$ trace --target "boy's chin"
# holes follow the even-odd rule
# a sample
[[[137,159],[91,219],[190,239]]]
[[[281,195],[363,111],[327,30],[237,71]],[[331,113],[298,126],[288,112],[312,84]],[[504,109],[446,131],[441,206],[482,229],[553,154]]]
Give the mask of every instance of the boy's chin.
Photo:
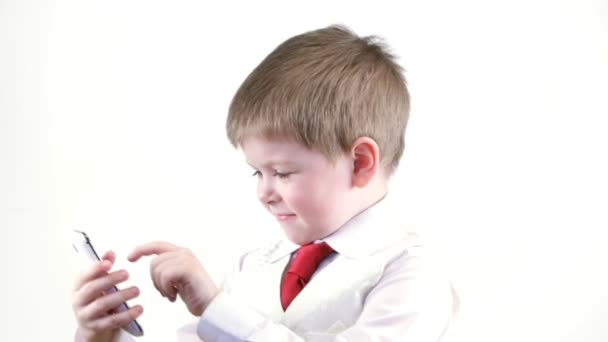
[[[310,243],[314,241],[314,240],[307,239],[302,237],[294,237],[287,235],[287,239],[291,242],[298,245],[302,246]]]
[[[310,229],[305,229],[293,227],[282,226],[282,228],[286,238],[293,243],[301,246],[309,244],[319,240],[323,240],[330,236],[340,229],[342,227],[337,225],[337,228],[327,230],[327,231],[316,229],[314,227],[306,226]]]
[[[304,236],[300,234],[297,234],[297,232],[294,232],[289,229],[284,228],[284,232],[288,240],[295,244],[302,246],[310,243],[315,241],[316,239],[312,237],[308,236]]]

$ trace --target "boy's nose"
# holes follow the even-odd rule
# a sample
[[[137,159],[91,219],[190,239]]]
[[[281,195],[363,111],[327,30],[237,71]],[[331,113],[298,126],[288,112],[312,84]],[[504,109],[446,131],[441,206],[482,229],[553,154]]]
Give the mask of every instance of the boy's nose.
[[[258,186],[258,198],[263,204],[267,204],[272,203],[277,201],[278,196],[271,181],[267,180],[260,180]]]

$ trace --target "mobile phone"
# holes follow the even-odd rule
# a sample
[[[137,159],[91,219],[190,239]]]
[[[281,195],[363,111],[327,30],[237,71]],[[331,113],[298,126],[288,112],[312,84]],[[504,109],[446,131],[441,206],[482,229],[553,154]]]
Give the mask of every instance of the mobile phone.
[[[94,247],[89,236],[85,232],[74,230],[74,238],[72,244],[74,248],[79,254],[83,255],[92,262],[96,262],[100,261],[99,256]],[[134,319],[121,329],[126,331],[130,334],[138,337],[143,335],[143,330],[140,324]],[[117,313],[126,311],[130,308],[125,301],[116,308]],[[114,285],[107,293],[108,294],[113,293],[120,290]]]

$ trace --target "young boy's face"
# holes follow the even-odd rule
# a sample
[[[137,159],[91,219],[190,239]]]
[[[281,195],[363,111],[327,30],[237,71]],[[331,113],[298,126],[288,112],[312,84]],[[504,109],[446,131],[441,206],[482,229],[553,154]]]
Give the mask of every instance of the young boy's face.
[[[277,220],[285,232],[288,239],[297,244],[302,245],[325,237],[340,227],[348,218],[349,208],[346,196],[352,188],[351,175],[353,168],[353,163],[347,155],[342,156],[332,163],[321,153],[307,148],[291,140],[257,137],[246,138],[242,146],[247,162],[254,168],[258,181],[257,191],[259,199],[264,206]]]

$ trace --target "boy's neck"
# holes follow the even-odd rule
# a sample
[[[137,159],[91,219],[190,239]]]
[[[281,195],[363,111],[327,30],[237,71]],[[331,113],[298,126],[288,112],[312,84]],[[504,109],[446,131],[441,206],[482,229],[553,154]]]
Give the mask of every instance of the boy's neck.
[[[353,203],[353,213],[352,217],[356,216],[359,213],[373,206],[379,202],[387,195],[388,189],[388,185],[386,180],[381,177],[377,177],[365,187],[357,190],[358,192],[355,197]]]
[[[353,189],[353,193],[343,202],[348,209],[344,212],[343,222],[327,235],[330,235],[339,230],[348,222],[361,213],[382,201],[387,194],[388,190],[387,181],[383,179],[382,181],[376,181],[375,183],[371,183],[364,187]]]

